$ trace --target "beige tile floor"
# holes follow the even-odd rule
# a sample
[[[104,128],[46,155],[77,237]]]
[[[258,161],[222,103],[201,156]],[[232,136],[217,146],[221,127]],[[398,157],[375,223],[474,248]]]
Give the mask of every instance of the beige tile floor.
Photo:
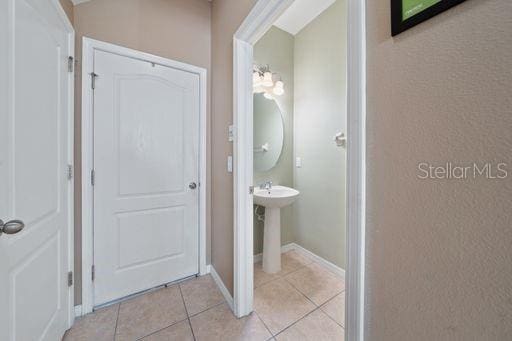
[[[255,264],[254,273],[254,311],[271,333],[276,340],[312,340],[317,341],[344,340],[345,300],[345,285],[344,280],[296,251],[291,251],[282,255],[282,269],[279,273],[270,275],[264,272],[260,263]]]
[[[345,302],[344,281],[332,273],[295,251],[290,251],[282,256],[282,270],[276,274],[266,274],[259,263],[255,264],[254,275],[255,286],[254,299],[254,313],[241,319],[235,318],[210,275],[192,279],[144,294],[111,306],[103,308],[76,321],[75,325],[64,335],[64,341],[100,341],[141,340],[145,341],[190,340],[206,341],[225,340],[315,340],[344,340],[344,308]]]

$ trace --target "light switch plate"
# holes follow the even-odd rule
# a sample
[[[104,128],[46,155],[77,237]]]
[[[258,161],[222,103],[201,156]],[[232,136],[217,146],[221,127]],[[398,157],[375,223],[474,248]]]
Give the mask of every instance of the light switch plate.
[[[296,168],[301,168],[302,166],[302,161],[301,157],[296,157],[296,159],[295,164]]]
[[[229,173],[232,173],[233,171],[233,158],[230,154],[230,156],[228,156],[227,165],[227,169]]]

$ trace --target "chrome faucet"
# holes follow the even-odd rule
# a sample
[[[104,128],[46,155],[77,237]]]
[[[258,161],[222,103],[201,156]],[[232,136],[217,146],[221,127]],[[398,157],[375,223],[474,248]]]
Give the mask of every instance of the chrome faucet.
[[[259,188],[261,189],[270,190],[272,187],[272,183],[273,185],[272,181],[269,181],[259,184]]]

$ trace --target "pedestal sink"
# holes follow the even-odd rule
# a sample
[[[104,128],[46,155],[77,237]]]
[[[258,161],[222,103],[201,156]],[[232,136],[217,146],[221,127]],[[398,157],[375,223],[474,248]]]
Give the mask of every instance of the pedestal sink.
[[[262,266],[264,271],[268,273],[275,273],[281,271],[281,234],[280,209],[293,203],[299,195],[299,191],[285,186],[273,186],[269,189],[255,189],[254,194],[254,203],[265,207],[264,233],[263,252],[263,259]]]

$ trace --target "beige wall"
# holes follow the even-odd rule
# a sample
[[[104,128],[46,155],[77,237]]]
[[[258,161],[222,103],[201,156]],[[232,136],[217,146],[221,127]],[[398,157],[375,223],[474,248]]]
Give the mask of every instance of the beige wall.
[[[294,36],[274,26],[254,45],[254,62],[259,65],[269,65],[272,71],[276,73],[281,78],[285,85],[285,93],[281,96],[276,96],[275,100],[278,104],[282,114],[284,133],[284,141],[281,154],[275,166],[271,169],[267,171],[261,172],[254,171],[254,179],[253,183],[256,185],[269,180],[276,184],[293,187],[293,121],[294,99]],[[295,241],[293,237],[293,226],[292,205],[281,209],[281,244],[284,245]],[[254,254],[260,254],[263,250],[263,232],[264,226],[263,222],[258,220],[254,214]],[[254,132],[258,129],[265,129],[265,127],[254,126]]]
[[[367,110],[367,252],[366,267],[367,291],[366,324],[368,340],[512,340],[512,2],[508,0],[470,0],[394,38],[390,37],[389,0],[375,0],[367,8],[368,105]],[[508,162],[508,180],[420,180],[416,178],[417,162]]]
[[[296,243],[340,267],[345,269],[345,229],[346,213],[345,192],[346,170],[346,148],[337,146],[333,139],[336,133],[341,132],[346,133],[346,37],[347,33],[346,0],[338,0],[311,22],[295,36],[294,60],[295,78],[294,113],[294,156],[302,158],[302,167],[294,169],[294,187],[300,191],[300,196],[293,205],[293,232]]]
[[[211,84],[211,74],[210,70],[211,58],[211,23],[210,18],[211,6],[209,2],[204,0],[95,0],[77,5],[74,9],[74,23],[76,34],[76,56],[79,62],[81,58],[81,43],[84,36],[135,49],[202,67],[208,70],[209,83]],[[81,208],[80,191],[81,171],[80,153],[81,143],[80,125],[81,111],[81,62],[76,69],[75,100],[75,172],[76,176],[75,185],[75,234],[76,238],[75,249],[75,268],[77,280],[75,286],[76,305],[81,302]],[[209,190],[207,208],[207,260],[210,260],[210,192]],[[208,150],[208,170],[211,164],[210,150]],[[207,175],[207,185],[211,184],[211,173]],[[210,131],[210,114],[208,113],[208,131]]]
[[[72,0],[59,0],[60,3],[67,16],[71,23],[72,25],[74,21],[74,7],[72,2],[70,1]]]
[[[212,178],[216,179],[212,183],[212,264],[231,293],[233,292],[233,179],[232,174],[227,172],[226,165],[228,155],[232,155],[232,144],[227,139],[228,126],[233,122],[233,94],[232,90],[233,84],[233,35],[252,8],[256,0],[213,0],[212,5],[212,141]]]

